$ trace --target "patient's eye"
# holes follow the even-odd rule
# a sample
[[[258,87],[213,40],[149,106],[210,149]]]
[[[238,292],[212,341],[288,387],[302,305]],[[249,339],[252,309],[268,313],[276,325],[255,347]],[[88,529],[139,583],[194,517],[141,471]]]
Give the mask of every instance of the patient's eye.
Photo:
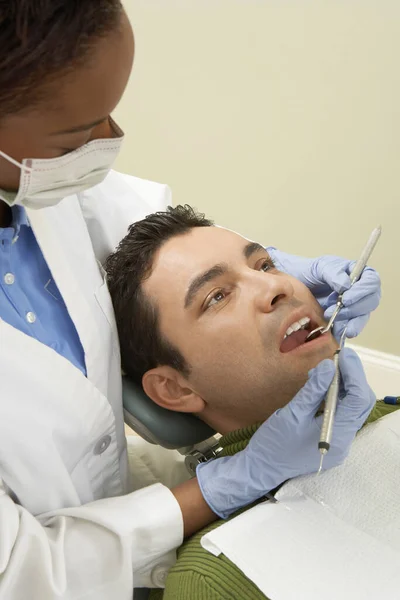
[[[266,272],[274,268],[275,268],[275,266],[271,258],[266,258],[268,259],[264,259],[259,266],[258,265],[259,270]]]
[[[226,298],[226,294],[223,290],[218,290],[211,295],[206,302],[205,306],[205,310],[217,304]]]

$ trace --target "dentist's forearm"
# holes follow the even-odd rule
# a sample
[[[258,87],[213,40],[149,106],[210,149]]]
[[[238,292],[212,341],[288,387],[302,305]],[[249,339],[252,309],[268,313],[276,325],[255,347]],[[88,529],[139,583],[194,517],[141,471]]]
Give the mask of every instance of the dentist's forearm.
[[[202,494],[196,477],[177,486],[171,490],[177,501],[181,509],[184,523],[184,537],[190,536],[217,519],[217,515],[210,509]]]

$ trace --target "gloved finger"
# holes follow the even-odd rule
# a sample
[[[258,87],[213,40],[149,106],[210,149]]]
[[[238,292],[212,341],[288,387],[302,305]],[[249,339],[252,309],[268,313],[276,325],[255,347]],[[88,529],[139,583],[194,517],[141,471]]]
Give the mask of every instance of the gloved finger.
[[[342,383],[345,393],[343,400],[338,405],[335,420],[338,424],[343,423],[353,418],[355,420],[366,418],[373,406],[374,402],[374,396],[366,378],[361,361],[355,352],[348,348],[344,348],[339,355],[339,366]]]
[[[340,323],[347,323],[359,317],[368,317],[374,309],[371,307],[375,305],[375,298],[372,302],[370,299],[363,299],[358,304],[348,308],[342,308],[339,312],[335,320],[335,324]],[[330,309],[325,311],[324,315],[324,319],[328,322],[332,313]]]
[[[329,256],[325,256],[314,262],[314,274],[315,280],[328,284],[331,289],[338,293],[341,293],[350,288],[351,283],[349,275],[351,268],[355,265],[355,261],[350,261],[337,257]]]
[[[357,282],[348,290],[344,292],[342,301],[345,307],[341,310],[342,314],[345,308],[349,309],[354,306],[354,312],[355,316],[361,314],[359,308],[360,302],[364,302],[362,306],[365,306],[365,310],[364,314],[373,310],[378,306],[381,296],[380,277],[374,270],[367,268],[364,272],[361,279]],[[329,318],[333,312],[338,297],[336,293],[333,293],[328,296],[326,314]]]
[[[345,307],[350,307],[366,297],[374,299],[375,303],[373,310],[378,305],[381,294],[381,285],[380,278],[377,272],[370,268],[366,268],[363,273],[360,280],[355,283],[350,289],[344,292],[342,301]]]
[[[365,315],[370,313],[378,307],[379,303],[379,299],[375,293],[371,296],[366,296],[359,300],[357,303],[347,307],[342,307],[337,316],[335,321],[348,321],[356,317]],[[324,318],[328,320],[332,315],[335,309],[335,306],[330,306],[324,313]]]
[[[331,383],[335,372],[335,368],[333,360],[325,359],[309,372],[309,378],[305,385],[287,405],[282,410],[289,410],[298,422],[305,416],[314,416],[319,406],[324,398]]]
[[[325,282],[337,293],[343,293],[350,288],[351,283],[350,278],[350,274],[357,261],[350,261],[337,257],[325,256],[314,262],[314,275],[315,279]],[[360,280],[353,285],[352,289],[362,282],[365,287],[370,287],[372,291],[380,289],[380,278],[377,272],[372,268],[367,266],[362,273]]]
[[[352,319],[349,321],[336,320],[333,327],[333,334],[335,338],[339,341],[343,332],[344,328],[347,327],[346,334],[346,338],[353,338],[359,335],[366,325],[371,315],[367,314]]]

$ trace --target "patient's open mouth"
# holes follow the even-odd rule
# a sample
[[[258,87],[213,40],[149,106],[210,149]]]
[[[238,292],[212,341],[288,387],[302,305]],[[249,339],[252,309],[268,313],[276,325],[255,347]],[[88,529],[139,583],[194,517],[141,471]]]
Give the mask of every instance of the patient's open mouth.
[[[280,350],[283,354],[291,351],[298,347],[306,342],[307,336],[314,326],[310,318],[304,317],[298,321],[294,322],[287,330],[284,338],[281,345]]]

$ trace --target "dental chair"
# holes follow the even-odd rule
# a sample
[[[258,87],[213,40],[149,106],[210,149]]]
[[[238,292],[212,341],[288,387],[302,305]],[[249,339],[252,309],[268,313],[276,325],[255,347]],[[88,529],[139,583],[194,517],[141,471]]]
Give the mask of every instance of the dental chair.
[[[123,399],[125,423],[134,431],[148,442],[170,449],[175,449],[185,456],[185,464],[190,474],[194,476],[198,464],[217,457],[221,450],[214,430],[191,414],[181,413],[170,411],[158,406],[144,393],[143,389],[127,377],[123,376]]]
[[[185,456],[185,464],[191,476],[195,476],[196,468],[199,463],[217,457],[221,450],[214,430],[193,415],[169,411],[158,406],[145,394],[142,388],[125,376],[123,376],[123,395],[124,417],[125,423],[134,431],[148,442],[170,449],[175,449]],[[147,600],[150,591],[146,588],[134,588],[133,600]]]

